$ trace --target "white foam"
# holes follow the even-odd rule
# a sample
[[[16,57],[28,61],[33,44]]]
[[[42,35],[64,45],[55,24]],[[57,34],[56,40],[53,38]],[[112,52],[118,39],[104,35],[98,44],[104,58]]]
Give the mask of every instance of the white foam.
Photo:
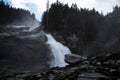
[[[55,66],[63,67],[67,65],[67,64],[64,60],[65,54],[71,54],[71,51],[68,49],[70,48],[68,48],[59,42],[56,41],[52,36],[53,35],[47,34],[46,35],[48,39],[47,43],[49,48],[51,52],[50,55],[51,53],[52,58],[50,62],[49,63],[51,67],[57,67]]]

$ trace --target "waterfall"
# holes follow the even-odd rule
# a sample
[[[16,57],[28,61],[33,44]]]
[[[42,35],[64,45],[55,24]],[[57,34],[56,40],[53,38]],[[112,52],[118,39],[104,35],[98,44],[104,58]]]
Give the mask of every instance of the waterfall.
[[[52,58],[50,62],[49,63],[51,67],[57,67],[55,66],[63,67],[67,65],[67,64],[64,60],[65,53],[66,54],[71,54],[70,50],[65,46],[62,44],[56,41],[52,36],[53,35],[47,34],[46,35],[48,39],[47,44],[51,52],[50,54]]]

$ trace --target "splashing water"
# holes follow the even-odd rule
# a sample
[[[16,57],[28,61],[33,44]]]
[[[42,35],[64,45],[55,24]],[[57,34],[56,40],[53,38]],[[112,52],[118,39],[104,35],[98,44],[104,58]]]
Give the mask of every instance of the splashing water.
[[[51,52],[52,59],[49,63],[51,67],[57,67],[55,66],[63,67],[67,65],[67,63],[65,63],[64,58],[65,54],[71,54],[70,50],[65,46],[62,44],[56,41],[52,36],[53,35],[47,34],[46,35],[48,39],[47,44]]]

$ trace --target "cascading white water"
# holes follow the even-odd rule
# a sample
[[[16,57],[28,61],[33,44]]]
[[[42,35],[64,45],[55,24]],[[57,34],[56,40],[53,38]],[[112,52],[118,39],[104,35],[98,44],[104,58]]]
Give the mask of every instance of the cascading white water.
[[[71,52],[67,47],[60,43],[55,40],[52,36],[53,35],[47,34],[46,35],[48,39],[47,44],[50,46],[48,46],[51,52],[52,59],[49,63],[51,67],[57,67],[55,66],[63,67],[67,65],[67,63],[65,63],[64,58],[65,54],[71,54]]]

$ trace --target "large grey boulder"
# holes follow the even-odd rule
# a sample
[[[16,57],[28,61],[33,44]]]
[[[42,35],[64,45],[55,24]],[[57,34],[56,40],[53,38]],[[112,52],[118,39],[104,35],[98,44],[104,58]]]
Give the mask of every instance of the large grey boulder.
[[[71,64],[77,64],[87,59],[87,58],[79,55],[73,54],[66,54],[65,57],[65,62]]]
[[[101,79],[105,80],[108,80],[106,76],[102,74],[98,73],[85,73],[78,75],[78,80],[100,80],[98,79],[103,80]]]

